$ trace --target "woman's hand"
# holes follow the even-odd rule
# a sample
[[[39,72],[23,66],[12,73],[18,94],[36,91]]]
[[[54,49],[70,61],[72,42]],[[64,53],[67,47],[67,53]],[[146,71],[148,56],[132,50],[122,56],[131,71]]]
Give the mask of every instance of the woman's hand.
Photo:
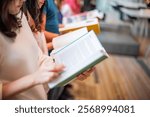
[[[32,74],[28,74],[30,75],[24,76],[22,77],[17,80],[7,83],[3,84],[2,93],[2,98],[5,99],[9,98],[10,97],[18,94],[29,89],[30,88],[31,88],[36,85],[41,84],[47,83],[50,82],[59,76],[59,75],[63,70],[64,66],[62,65],[57,65],[54,63],[53,63],[51,58],[47,56],[43,56],[40,61],[39,69],[34,73]]]
[[[63,24],[59,24],[59,28],[64,28],[66,26]]]
[[[82,80],[84,80],[91,75],[91,74],[95,69],[95,67],[92,68],[84,72],[78,76],[77,75],[77,79],[84,81]]]
[[[34,85],[47,83],[52,81],[59,76],[62,71],[63,71],[64,67],[64,65],[57,65],[54,63],[52,61],[50,57],[47,57],[46,60],[44,60],[37,71],[37,72],[34,73]]]

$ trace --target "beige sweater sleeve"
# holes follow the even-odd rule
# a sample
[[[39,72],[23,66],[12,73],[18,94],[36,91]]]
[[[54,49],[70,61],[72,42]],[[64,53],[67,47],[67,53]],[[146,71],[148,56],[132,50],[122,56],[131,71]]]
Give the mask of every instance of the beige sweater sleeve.
[[[38,45],[42,51],[44,53],[42,54],[48,55],[48,50],[46,42],[45,36],[43,32],[39,32],[35,34],[34,32],[34,36],[38,44]]]
[[[0,81],[0,101],[2,98],[2,83]]]
[[[2,98],[2,83],[0,78],[0,101]],[[0,68],[1,66],[2,60],[1,62],[2,54],[1,55],[2,51],[1,53],[2,47],[1,49],[2,46],[0,41]]]

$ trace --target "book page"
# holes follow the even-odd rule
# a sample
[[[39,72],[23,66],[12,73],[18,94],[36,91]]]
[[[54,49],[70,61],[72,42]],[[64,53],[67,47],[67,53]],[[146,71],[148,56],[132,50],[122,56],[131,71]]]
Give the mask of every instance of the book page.
[[[74,41],[87,33],[88,33],[88,32],[87,28],[81,28],[81,29],[74,31],[68,33],[57,37],[52,39],[54,40],[52,41],[54,49],[57,49],[62,47]]]
[[[73,74],[79,71],[83,68],[87,66],[89,64],[95,61],[95,59],[91,59],[92,57],[93,56],[98,55],[98,57],[100,57],[104,56],[105,52],[104,54],[105,50],[104,49],[97,38],[94,32],[92,31],[90,32],[84,36],[67,46],[62,49],[53,55],[52,55],[54,58],[56,63],[60,64],[64,64],[65,65],[65,69],[63,73],[61,74],[60,78],[56,79],[53,83],[49,83],[55,85],[58,82],[60,82],[67,78]],[[104,52],[101,52],[102,51]],[[98,53],[100,54],[97,54]]]

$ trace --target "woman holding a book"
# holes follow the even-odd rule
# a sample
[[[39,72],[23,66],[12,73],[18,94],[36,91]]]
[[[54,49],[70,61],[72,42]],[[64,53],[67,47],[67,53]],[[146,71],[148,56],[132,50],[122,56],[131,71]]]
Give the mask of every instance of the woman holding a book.
[[[63,65],[57,65],[53,63],[51,58],[43,54],[39,48],[34,36],[33,35],[30,29],[27,21],[24,14],[23,14],[21,10],[20,10],[24,1],[25,0],[1,0],[0,3],[0,25],[3,27],[0,27],[0,99],[47,99],[47,93],[44,87],[44,84],[48,84],[47,83],[52,81],[59,76],[61,71],[63,71],[64,67]],[[85,78],[93,71],[88,71],[83,74],[81,74],[78,78],[84,79]],[[4,15],[6,16],[8,17],[4,17]]]

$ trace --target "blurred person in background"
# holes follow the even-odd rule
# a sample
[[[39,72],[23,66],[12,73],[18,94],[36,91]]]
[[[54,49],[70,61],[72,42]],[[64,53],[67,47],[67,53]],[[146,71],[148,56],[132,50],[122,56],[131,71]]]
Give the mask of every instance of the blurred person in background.
[[[53,49],[52,43],[52,39],[58,36],[59,36],[59,27],[58,14],[58,10],[56,5],[54,1],[55,0],[42,0],[44,1],[44,5],[41,7],[42,15],[42,22],[41,27],[44,32],[48,46],[47,44],[49,52]]]
[[[58,9],[58,11],[57,16],[58,14],[59,27],[60,28],[64,27],[63,22],[63,14],[61,13],[61,9],[63,0],[55,0],[55,3]]]
[[[62,0],[55,0],[55,3],[58,9],[58,14],[57,12],[58,16],[59,24],[62,24],[63,16],[60,10],[61,10],[62,2]]]
[[[65,16],[69,16],[79,14],[81,10],[80,0],[62,0],[62,4],[61,11],[64,17]]]
[[[73,13],[73,15],[78,14],[79,14],[81,10],[80,1],[81,0],[65,0],[66,3],[70,6]]]

